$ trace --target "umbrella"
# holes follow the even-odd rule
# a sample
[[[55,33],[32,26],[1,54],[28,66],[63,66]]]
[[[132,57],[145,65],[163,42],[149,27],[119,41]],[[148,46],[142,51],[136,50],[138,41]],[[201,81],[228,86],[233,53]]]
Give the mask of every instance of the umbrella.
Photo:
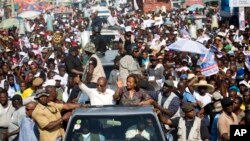
[[[167,47],[166,46],[165,50],[173,50],[182,52],[186,52],[200,54],[205,54],[209,52],[209,51],[205,46],[200,43],[199,42],[187,39],[183,39],[182,38],[178,39],[178,40]]]
[[[195,11],[196,9],[200,9],[204,8],[204,6],[199,4],[194,4],[190,6],[186,9],[189,11]]]
[[[40,15],[42,13],[38,11],[25,11],[23,12],[19,14],[18,13],[18,17],[29,19],[34,19]]]
[[[4,29],[8,29],[14,27],[14,26],[18,28],[19,28],[20,24],[19,20],[16,18],[11,18],[3,20],[0,24],[0,28]]]
[[[190,6],[196,4],[203,5],[205,4],[201,1],[203,0],[188,0],[182,5],[185,7]]]

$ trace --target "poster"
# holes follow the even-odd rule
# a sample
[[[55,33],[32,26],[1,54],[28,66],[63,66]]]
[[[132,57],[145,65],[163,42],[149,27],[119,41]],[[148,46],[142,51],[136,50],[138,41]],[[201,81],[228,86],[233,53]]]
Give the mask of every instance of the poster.
[[[214,53],[210,51],[209,53],[205,55],[201,55],[200,61],[201,59],[202,61],[201,65],[200,63],[201,71],[202,75],[207,76],[205,77],[210,76],[216,74],[219,72],[219,68],[217,63],[214,59]]]

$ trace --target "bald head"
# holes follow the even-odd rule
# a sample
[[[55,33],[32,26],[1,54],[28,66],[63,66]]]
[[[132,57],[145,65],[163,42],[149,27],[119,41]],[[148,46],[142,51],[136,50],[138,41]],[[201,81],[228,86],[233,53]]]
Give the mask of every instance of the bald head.
[[[105,92],[107,87],[106,88],[107,84],[107,79],[104,77],[99,77],[97,81],[97,87],[98,91],[103,92]]]
[[[97,82],[100,81],[104,82],[106,84],[107,83],[107,79],[104,77],[99,77],[97,81]]]
[[[25,107],[26,111],[26,115],[31,118],[33,110],[36,108],[37,104],[37,102],[32,102],[34,101],[27,103]]]
[[[27,102],[26,107],[30,107],[35,108],[37,104],[37,102],[32,101],[28,103]]]

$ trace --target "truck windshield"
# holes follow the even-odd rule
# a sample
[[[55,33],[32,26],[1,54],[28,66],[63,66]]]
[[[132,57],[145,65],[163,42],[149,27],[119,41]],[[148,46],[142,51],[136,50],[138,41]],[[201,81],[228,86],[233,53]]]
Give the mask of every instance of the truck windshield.
[[[82,141],[88,139],[93,140],[91,139],[96,139],[102,141],[125,141],[123,140],[130,141],[163,141],[159,125],[155,119],[154,115],[135,115],[123,116],[125,115],[119,116],[83,116],[79,115],[73,117],[70,122],[67,130],[66,141]]]

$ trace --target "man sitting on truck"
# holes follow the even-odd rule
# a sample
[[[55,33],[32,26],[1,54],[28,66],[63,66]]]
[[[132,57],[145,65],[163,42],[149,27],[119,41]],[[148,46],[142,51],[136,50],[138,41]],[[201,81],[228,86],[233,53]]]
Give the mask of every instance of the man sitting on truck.
[[[83,122],[81,126],[81,128],[79,124],[77,124],[74,126],[77,127],[77,125],[79,125],[80,129],[76,131],[76,133],[74,137],[73,136],[73,141],[105,141],[105,137],[104,136],[100,134],[95,132],[96,133],[90,132],[89,128],[90,130],[90,127],[88,123],[87,122]],[[79,130],[79,134],[78,132]]]
[[[144,141],[149,141],[150,139],[150,135],[146,130],[146,125],[145,121],[139,121],[137,125],[132,125],[134,126],[129,127],[125,134],[126,138],[127,141],[137,141],[135,140]]]

